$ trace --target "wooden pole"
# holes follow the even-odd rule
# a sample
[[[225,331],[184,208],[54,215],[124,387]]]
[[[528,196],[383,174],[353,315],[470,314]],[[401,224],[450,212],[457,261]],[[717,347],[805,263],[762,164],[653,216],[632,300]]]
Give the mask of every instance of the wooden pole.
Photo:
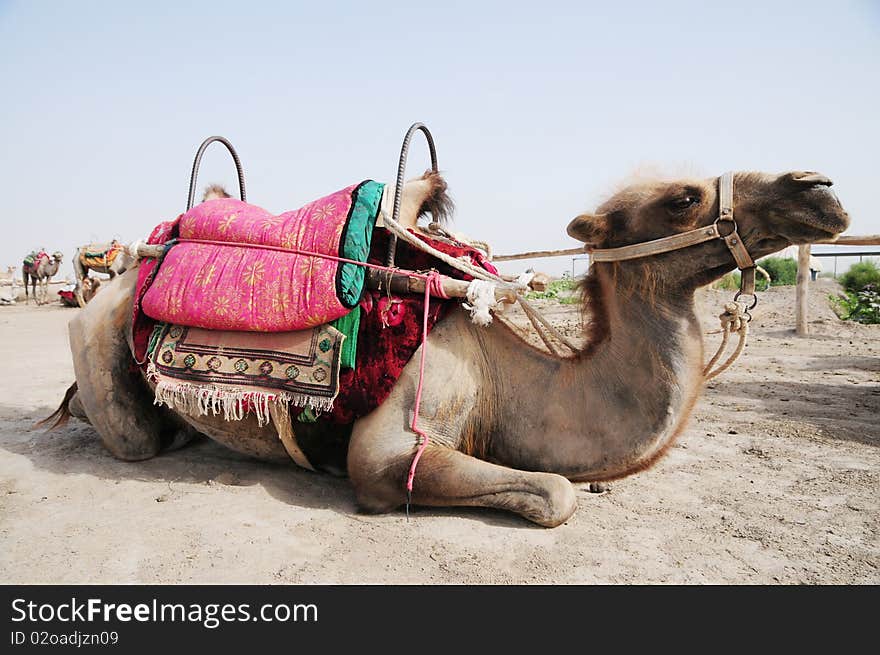
[[[810,258],[810,244],[798,245],[798,263],[796,283],[796,334],[799,336],[808,336],[808,304],[807,295],[810,276],[809,262]]]
[[[411,277],[404,274],[392,273],[371,269],[366,272],[366,283],[367,288],[401,294],[424,294],[426,283],[424,279]],[[441,284],[443,291],[443,297],[432,293],[434,297],[466,298],[469,282],[441,276]],[[514,289],[496,287],[494,291],[496,300],[511,303],[516,302],[517,294]]]

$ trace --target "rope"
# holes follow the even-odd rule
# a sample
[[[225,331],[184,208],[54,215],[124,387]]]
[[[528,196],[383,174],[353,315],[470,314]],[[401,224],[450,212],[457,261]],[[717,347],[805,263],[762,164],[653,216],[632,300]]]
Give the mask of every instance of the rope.
[[[394,220],[386,216],[385,223],[386,228],[411,245],[440,259],[456,269],[466,273],[477,279],[491,281],[504,288],[509,288],[519,291],[528,286],[515,282],[511,283],[504,280],[499,276],[493,274],[466,261],[454,258],[436,249],[413,235]],[[557,340],[568,348],[574,353],[578,352],[578,348],[556,329],[533,307],[518,293],[518,300],[544,342],[547,343],[545,336],[540,331],[535,324],[535,320],[539,321]],[[556,350],[548,345],[553,356],[561,356]]]
[[[411,429],[421,438],[421,442],[414,456],[407,476],[406,489],[407,493],[406,512],[408,518],[416,468],[421,457],[429,442],[429,437],[427,433],[418,427],[418,419],[422,395],[427,346],[428,324],[430,296],[430,290],[433,284],[439,286],[440,274],[434,270],[427,277],[427,282],[425,290],[424,302],[422,342],[419,369],[419,378],[416,393]]]
[[[530,305],[524,305],[521,303],[523,310],[533,327],[535,331],[544,343],[551,355],[555,356],[559,356],[559,353],[557,349],[544,332],[540,323],[537,318],[536,313]]]
[[[715,354],[706,365],[703,371],[704,381],[711,380],[729,368],[742,353],[745,347],[748,334],[748,327],[750,319],[748,312],[744,310],[740,304],[736,302],[725,304],[725,310],[719,317],[721,324],[722,342]],[[727,346],[731,333],[736,333],[740,336],[737,346],[733,353],[719,366],[714,371],[712,368],[721,356]]]

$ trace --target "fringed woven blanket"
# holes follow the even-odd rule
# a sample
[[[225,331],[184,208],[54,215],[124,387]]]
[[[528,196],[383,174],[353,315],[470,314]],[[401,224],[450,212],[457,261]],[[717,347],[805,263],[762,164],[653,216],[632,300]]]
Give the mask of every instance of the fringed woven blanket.
[[[281,332],[304,329],[333,321],[348,313],[361,299],[365,274],[362,266],[301,253],[315,253],[366,262],[384,185],[367,180],[310,203],[297,210],[274,216],[262,208],[230,198],[205,201],[180,217],[176,230],[178,243],[169,249],[142,301],[143,312],[161,322],[220,330]]]
[[[156,384],[155,401],[192,416],[212,414],[223,415],[225,420],[241,420],[250,410],[255,413],[261,425],[269,420],[271,403],[310,409],[317,413],[330,411],[339,389],[340,354],[344,337],[339,331],[328,325],[301,331],[269,334],[204,330],[199,328],[160,324],[154,332],[147,375]]]

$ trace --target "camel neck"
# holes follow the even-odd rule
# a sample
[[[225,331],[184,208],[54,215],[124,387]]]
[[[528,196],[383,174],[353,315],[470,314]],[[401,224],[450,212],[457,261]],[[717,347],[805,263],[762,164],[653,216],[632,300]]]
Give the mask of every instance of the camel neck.
[[[668,294],[659,289],[647,302],[643,293],[630,292],[606,271],[596,270],[591,293],[602,295],[592,301],[600,322],[604,321],[602,338],[579,357],[560,364],[559,360],[532,363],[530,372],[541,389],[531,410],[535,415],[520,429],[523,440],[518,443],[519,452],[497,452],[498,459],[514,466],[539,461],[542,470],[554,471],[574,479],[599,480],[621,477],[646,467],[660,456],[682,428],[696,398],[701,383],[702,347],[699,325],[693,310],[693,292],[680,289]]]

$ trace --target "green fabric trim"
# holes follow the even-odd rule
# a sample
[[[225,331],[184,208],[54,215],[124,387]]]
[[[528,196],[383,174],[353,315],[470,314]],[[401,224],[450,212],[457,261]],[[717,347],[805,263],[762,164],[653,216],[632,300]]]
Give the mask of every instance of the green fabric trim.
[[[366,263],[370,251],[371,239],[378,213],[385,184],[369,180],[359,185],[351,210],[351,214],[344,237],[342,252],[344,258]],[[341,292],[340,300],[346,307],[353,307],[361,300],[366,268],[352,263],[341,263],[340,268],[340,284],[338,288]]]
[[[167,323],[157,323],[154,327],[148,345],[146,353],[146,359],[150,359],[164,332],[167,326]]]
[[[347,368],[354,369],[355,367],[357,348],[357,340],[361,315],[361,309],[359,304],[349,313],[331,322],[331,326],[342,332],[345,336],[342,346],[340,359],[342,368]]]
[[[312,408],[307,406],[297,417],[297,421],[301,423],[316,423],[318,420],[318,416]]]

